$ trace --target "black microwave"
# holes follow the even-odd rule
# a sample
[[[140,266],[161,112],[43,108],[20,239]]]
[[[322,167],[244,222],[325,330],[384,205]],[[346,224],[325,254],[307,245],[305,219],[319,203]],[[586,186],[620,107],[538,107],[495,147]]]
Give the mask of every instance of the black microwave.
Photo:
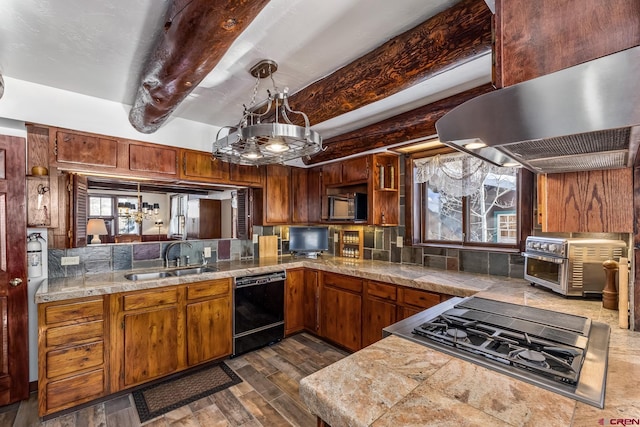
[[[366,221],[368,212],[367,205],[367,193],[351,193],[344,195],[334,195],[328,196],[329,206],[329,220],[342,221]]]

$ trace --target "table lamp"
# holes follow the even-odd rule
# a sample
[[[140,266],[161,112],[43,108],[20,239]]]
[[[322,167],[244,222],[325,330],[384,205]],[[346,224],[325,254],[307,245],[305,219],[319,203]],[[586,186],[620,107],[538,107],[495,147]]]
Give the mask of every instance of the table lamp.
[[[108,234],[104,220],[100,219],[89,219],[87,226],[87,235],[93,235],[91,242],[91,244],[97,244],[101,243],[100,235],[104,235]]]

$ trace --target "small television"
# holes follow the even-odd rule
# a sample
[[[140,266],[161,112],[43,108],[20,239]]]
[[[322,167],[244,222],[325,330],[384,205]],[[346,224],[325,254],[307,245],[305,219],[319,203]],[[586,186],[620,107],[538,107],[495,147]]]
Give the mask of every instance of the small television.
[[[294,226],[289,228],[289,251],[295,255],[293,256],[302,256],[312,258],[317,257],[318,253],[329,250],[328,227]]]

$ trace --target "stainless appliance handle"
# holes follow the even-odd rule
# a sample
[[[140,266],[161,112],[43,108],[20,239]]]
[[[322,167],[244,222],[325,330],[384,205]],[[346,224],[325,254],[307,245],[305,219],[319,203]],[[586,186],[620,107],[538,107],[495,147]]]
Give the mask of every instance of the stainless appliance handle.
[[[557,257],[547,256],[537,254],[533,254],[524,252],[521,255],[524,257],[553,263],[558,264],[563,264],[566,260],[565,258],[561,258]]]

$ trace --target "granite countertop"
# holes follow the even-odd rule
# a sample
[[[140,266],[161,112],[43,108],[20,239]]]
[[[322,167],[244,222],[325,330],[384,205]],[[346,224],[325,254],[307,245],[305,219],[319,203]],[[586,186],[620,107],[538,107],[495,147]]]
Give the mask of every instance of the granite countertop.
[[[153,288],[223,278],[265,273],[285,269],[308,267],[326,271],[339,273],[432,291],[455,296],[469,296],[493,286],[497,283],[507,287],[511,283],[518,283],[522,280],[466,273],[451,272],[414,265],[398,264],[380,261],[350,259],[341,257],[325,256],[315,259],[299,259],[288,256],[273,258],[267,258],[244,261],[220,262],[214,265],[219,271],[199,274],[158,279],[132,281],[125,278],[125,274],[134,272],[141,273],[148,271],[162,271],[162,268],[139,270],[117,271],[108,273],[86,274],[80,277],[53,279],[44,282],[35,294],[35,302],[39,303]]]
[[[611,325],[605,408],[600,409],[518,380],[469,362],[445,354],[397,336],[390,336],[335,363],[303,379],[300,384],[300,396],[311,411],[332,426],[494,426],[584,426],[611,425],[610,419],[631,419],[640,422],[640,390],[637,386],[637,379],[640,374],[640,333],[618,328],[618,311],[603,309],[601,301],[574,299],[568,299],[547,290],[532,287],[523,280],[506,284],[498,283],[478,293],[482,297],[584,316]]]

